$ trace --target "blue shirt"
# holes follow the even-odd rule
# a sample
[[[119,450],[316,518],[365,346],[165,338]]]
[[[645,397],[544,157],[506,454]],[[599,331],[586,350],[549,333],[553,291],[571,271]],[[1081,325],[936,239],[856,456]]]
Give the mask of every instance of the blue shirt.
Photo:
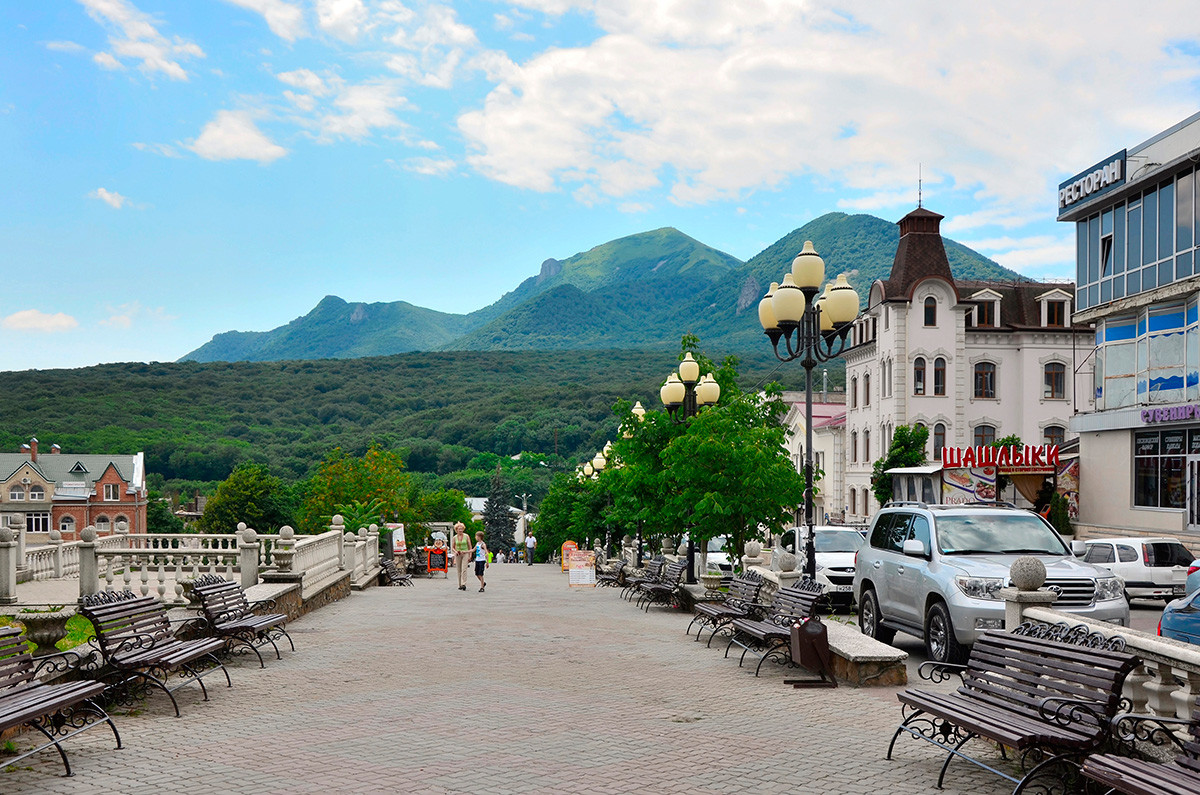
[[[484,549],[484,544],[481,542],[476,544],[474,550],[475,554],[474,561],[482,561],[486,560]]]

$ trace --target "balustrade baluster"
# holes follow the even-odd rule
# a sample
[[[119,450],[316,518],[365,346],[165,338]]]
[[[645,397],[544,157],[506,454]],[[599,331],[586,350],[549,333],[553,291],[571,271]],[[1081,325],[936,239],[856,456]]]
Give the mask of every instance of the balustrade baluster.
[[[160,557],[157,572],[157,583],[156,588],[158,600],[165,603],[166,585],[166,577],[165,558]]]
[[[105,561],[106,565],[105,572],[105,591],[110,592],[114,591],[114,564],[119,562],[119,556],[107,556],[99,557],[99,560]]]

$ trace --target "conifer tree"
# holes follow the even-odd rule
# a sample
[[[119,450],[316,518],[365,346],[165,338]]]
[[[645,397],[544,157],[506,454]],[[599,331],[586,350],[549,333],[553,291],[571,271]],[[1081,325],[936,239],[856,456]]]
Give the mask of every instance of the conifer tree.
[[[485,534],[485,541],[489,550],[494,553],[512,548],[515,544],[514,534],[516,521],[510,510],[509,504],[511,495],[502,477],[500,465],[498,463],[491,481],[490,494],[484,504],[483,519]]]

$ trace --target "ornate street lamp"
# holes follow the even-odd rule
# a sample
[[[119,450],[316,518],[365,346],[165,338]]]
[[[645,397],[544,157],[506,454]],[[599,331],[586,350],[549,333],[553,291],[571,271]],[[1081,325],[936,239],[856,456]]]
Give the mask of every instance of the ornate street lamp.
[[[678,372],[670,374],[660,390],[660,397],[672,420],[677,424],[685,423],[697,414],[700,408],[718,403],[720,395],[720,386],[710,373],[700,376],[700,365],[694,359],[691,353],[687,352],[684,358],[679,364]],[[695,584],[695,548],[694,539],[689,531],[688,536],[688,559],[686,583]]]
[[[774,283],[759,304],[759,319],[766,335],[770,338],[776,357],[785,362],[799,359],[806,372],[806,437],[804,470],[805,482],[804,511],[808,534],[805,553],[805,574],[815,579],[816,567],[814,540],[812,397],[812,373],[815,366],[840,356],[846,350],[852,324],[859,314],[859,296],[842,274],[816,298],[825,277],[825,264],[810,241],[805,241],[802,251],[793,260],[791,271],[785,274],[782,283]]]

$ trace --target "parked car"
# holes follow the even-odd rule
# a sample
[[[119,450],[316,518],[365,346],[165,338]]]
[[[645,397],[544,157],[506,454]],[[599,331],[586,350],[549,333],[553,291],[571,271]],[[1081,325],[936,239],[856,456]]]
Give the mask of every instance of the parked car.
[[[830,608],[848,608],[854,604],[853,587],[855,561],[858,551],[865,543],[865,539],[856,529],[832,526],[814,527],[814,544],[817,569],[816,580],[825,587]]]
[[[1200,559],[1196,559],[1191,562],[1188,568],[1185,583],[1185,594],[1190,595],[1200,591]]]
[[[951,506],[908,503],[885,506],[874,518],[868,542],[859,550],[853,583],[862,633],[888,643],[899,630],[924,638],[930,659],[942,662],[963,662],[972,643],[986,630],[1004,628],[1005,603],[996,592],[1009,584],[1010,567],[1016,558],[1028,555],[1040,558],[1047,570],[1046,585],[1060,592],[1054,608],[1128,627],[1129,609],[1119,577],[1075,557],[1086,550],[1080,541],[1071,546],[1041,517],[1029,511],[994,505]]]
[[[1200,590],[1182,598],[1171,602],[1165,607],[1159,622],[1158,632],[1160,636],[1192,644],[1200,645]]]
[[[1152,538],[1128,538],[1094,539],[1086,541],[1087,551],[1083,560],[1111,571],[1123,580],[1127,598],[1160,598],[1168,601],[1184,595],[1188,568],[1194,557],[1177,539],[1168,537]]]

